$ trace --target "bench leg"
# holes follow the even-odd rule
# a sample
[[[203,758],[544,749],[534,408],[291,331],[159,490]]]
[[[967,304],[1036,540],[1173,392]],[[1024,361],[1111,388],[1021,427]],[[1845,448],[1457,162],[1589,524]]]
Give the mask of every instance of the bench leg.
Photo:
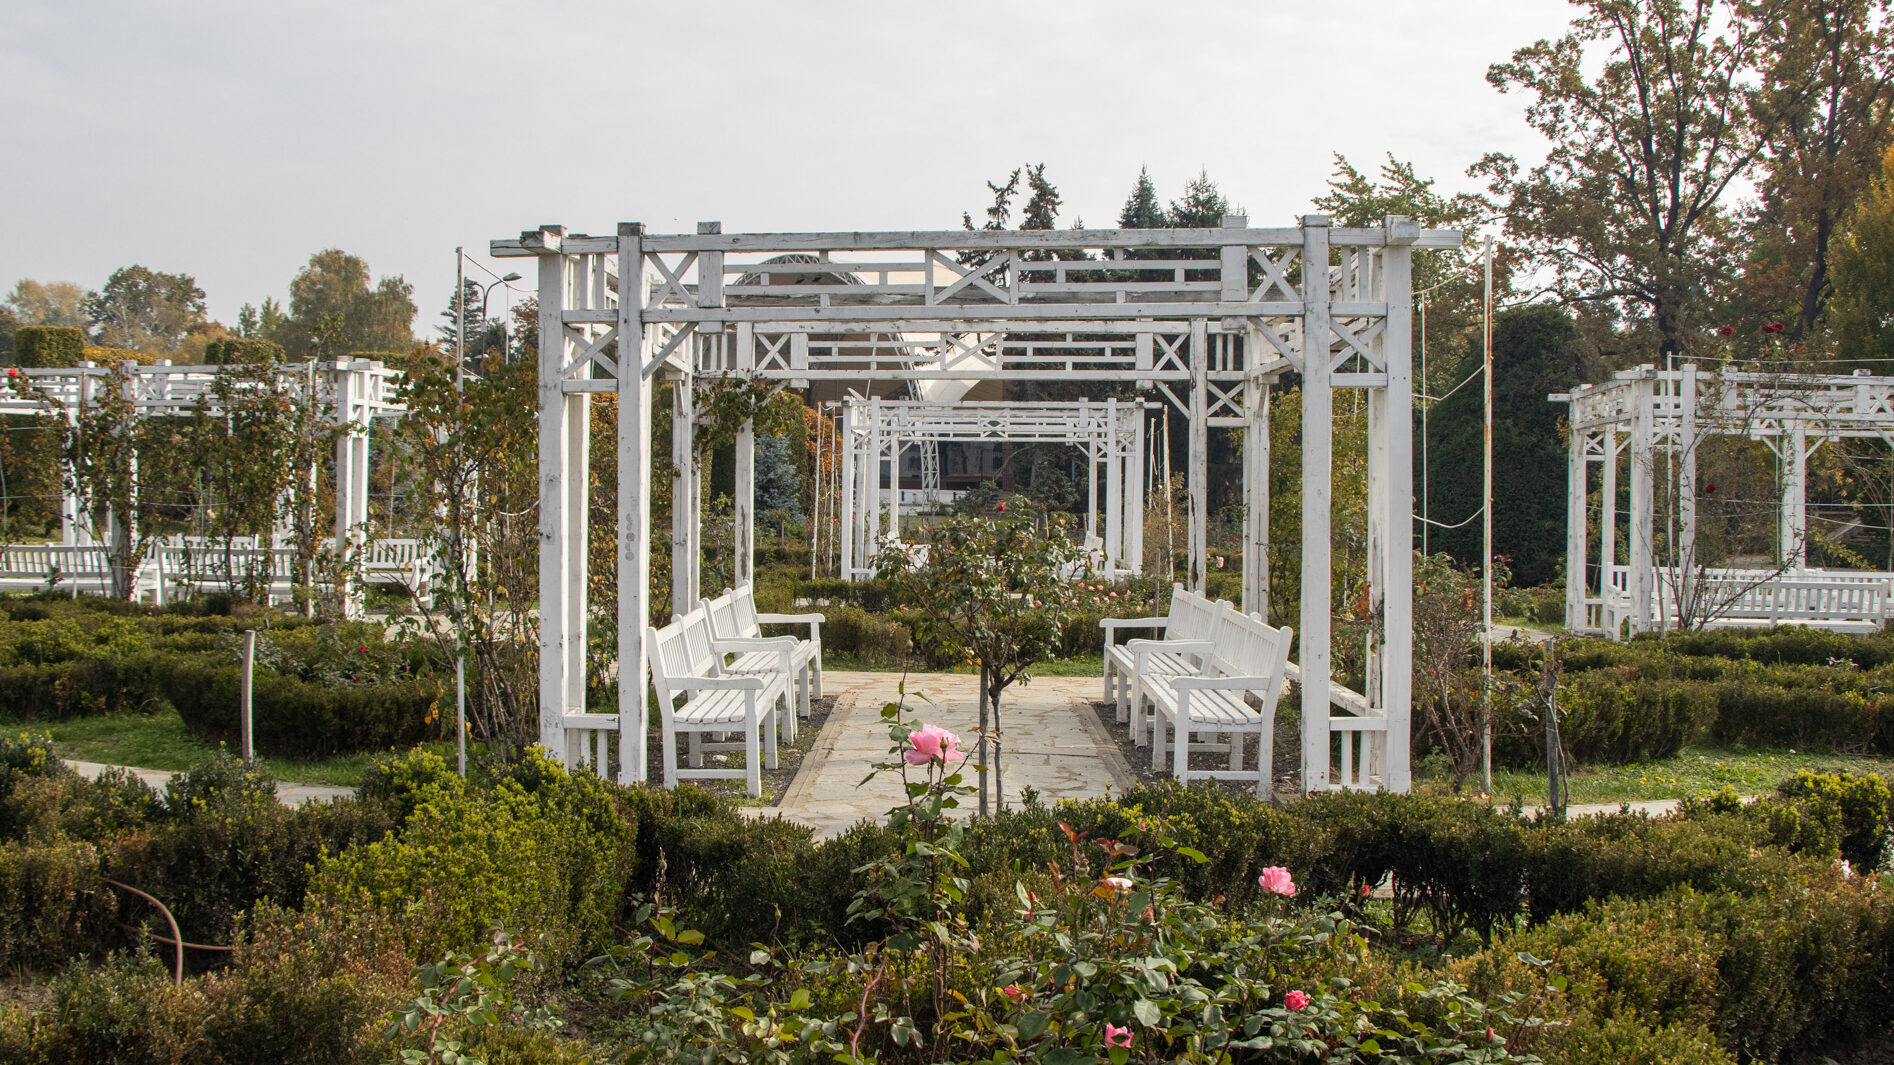
[[[777,731],[783,743],[794,743],[797,731],[797,715],[791,690],[786,686],[784,695],[780,701],[780,709],[773,708],[773,712],[779,714],[779,725]]]
[[[819,641],[812,641],[814,645],[811,668],[813,672],[813,697],[820,700],[823,696],[822,675],[822,648]]]
[[[1130,691],[1129,724],[1135,745],[1142,746],[1147,743],[1146,733],[1149,728],[1144,710],[1144,697],[1141,677],[1134,677],[1131,682]]]
[[[1227,734],[1229,741],[1229,749],[1228,770],[1237,771],[1242,770],[1242,761],[1244,750],[1244,734],[1238,730]]]
[[[1112,697],[1116,705],[1116,722],[1120,724],[1127,724],[1130,720],[1130,702],[1131,694],[1130,679],[1121,668],[1116,675],[1116,689]]]
[[[1151,750],[1150,763],[1153,773],[1161,773],[1166,769],[1165,756],[1167,748],[1165,719],[1161,711],[1154,707],[1149,720],[1149,745]]]
[[[701,768],[703,763],[701,746],[703,734],[697,731],[689,732],[688,741],[688,765],[692,768]]]
[[[1107,646],[1104,657],[1103,666],[1103,700],[1110,701],[1115,698],[1115,691],[1113,661],[1109,653],[1111,647]]]
[[[1178,691],[1178,704],[1177,715],[1174,725],[1174,747],[1172,757],[1173,772],[1180,784],[1187,784],[1190,778],[1189,752],[1191,735],[1189,711],[1190,691]]]
[[[664,756],[664,787],[675,788],[677,781],[678,761],[677,738],[675,730],[667,722],[662,731],[662,744]]]
[[[798,676],[799,712],[804,719],[809,717],[812,711],[811,692],[813,669],[813,665],[806,665]]]
[[[759,757],[759,736],[767,729],[773,749],[774,734],[772,723],[760,720],[753,701],[747,717],[748,726],[745,730],[746,778],[746,790],[749,797],[760,797],[762,792],[761,783],[761,763]],[[746,693],[753,699],[753,693]]]
[[[763,735],[765,748],[765,766],[772,771],[778,767],[778,742],[777,738],[780,727],[772,722],[764,721]],[[773,716],[781,713],[776,703],[772,703],[767,713]],[[786,693],[781,701],[786,708],[788,700]],[[760,789],[760,775],[758,779]]]

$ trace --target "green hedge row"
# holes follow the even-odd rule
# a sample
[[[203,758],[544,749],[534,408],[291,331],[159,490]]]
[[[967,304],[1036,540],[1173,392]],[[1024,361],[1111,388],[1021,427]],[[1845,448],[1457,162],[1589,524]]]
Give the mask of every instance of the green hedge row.
[[[1756,632],[1724,631],[1678,633],[1623,642],[1576,640],[1559,644],[1561,737],[1569,755],[1581,763],[1628,763],[1671,757],[1687,743],[1706,736],[1723,745],[1894,753],[1894,637],[1857,637],[1802,628],[1780,628]],[[1510,765],[1543,763],[1539,728],[1514,709],[1514,719],[1501,729],[1495,756]],[[1518,673],[1529,691],[1539,672],[1539,650],[1516,642],[1496,646],[1496,666]]]
[[[438,708],[443,684],[422,647],[389,642],[378,627],[361,623],[320,623],[275,611],[255,611],[243,617],[164,611],[101,599],[60,600],[38,597],[0,602],[0,718],[23,722],[59,720],[90,714],[176,710],[194,734],[233,743],[239,734],[239,633],[248,627],[259,630],[259,664],[254,676],[253,711],[257,749],[267,754],[313,759],[341,752],[404,747],[440,735]]]

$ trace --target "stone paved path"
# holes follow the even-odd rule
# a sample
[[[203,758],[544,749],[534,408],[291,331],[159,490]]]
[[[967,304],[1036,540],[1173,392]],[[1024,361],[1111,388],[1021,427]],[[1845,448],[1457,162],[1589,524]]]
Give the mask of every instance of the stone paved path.
[[[819,839],[837,835],[863,818],[880,818],[901,802],[900,776],[887,773],[858,788],[873,764],[888,758],[887,729],[880,716],[882,705],[898,698],[902,674],[826,672],[824,690],[840,695],[837,706],[778,807],[752,809],[758,816],[778,815],[815,828]],[[1016,798],[1024,786],[1036,789],[1047,801],[1121,794],[1135,782],[1116,745],[1104,732],[1087,700],[1096,698],[1101,681],[1088,677],[1044,677],[1010,688],[1003,700],[1006,746],[1004,762],[1005,784],[1009,798]],[[977,675],[909,674],[905,679],[911,721],[937,723],[972,743],[977,719]]]
[[[355,795],[354,789],[317,784],[279,783],[276,792],[278,800],[287,805],[296,806],[309,801],[322,801]],[[117,767],[126,769],[161,794],[174,773],[170,771],[128,767]],[[68,760],[67,764],[87,779],[95,779],[108,768],[115,768],[107,764]]]

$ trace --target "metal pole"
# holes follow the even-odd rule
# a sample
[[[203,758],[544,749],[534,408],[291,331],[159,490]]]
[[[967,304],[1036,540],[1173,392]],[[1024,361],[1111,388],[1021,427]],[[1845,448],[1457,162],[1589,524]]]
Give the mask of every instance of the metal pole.
[[[1492,335],[1493,241],[1489,238],[1485,243],[1484,276],[1483,338],[1484,342],[1483,481],[1482,527],[1483,531],[1482,647],[1483,654],[1482,717],[1481,749],[1483,790],[1490,795],[1492,788],[1492,578],[1493,544],[1492,540],[1493,472],[1493,361]]]
[[[467,776],[466,753],[466,730],[465,651],[461,626],[457,624],[455,635],[456,657],[456,729],[459,775],[463,778]],[[464,324],[465,312],[464,253],[462,247],[457,247],[457,283],[455,299],[456,321],[456,367],[455,380],[457,396],[464,391]],[[456,602],[456,608],[464,613],[464,589],[456,588],[455,593],[460,602]],[[456,571],[460,573],[465,559],[456,562]],[[460,462],[457,453],[456,466]]]
[[[1419,347],[1420,379],[1417,391],[1421,398],[1421,501],[1422,517],[1421,530],[1422,548],[1421,553],[1423,557],[1429,556],[1430,508],[1429,445],[1430,383],[1427,370],[1426,338],[1427,334],[1426,322],[1429,299],[1423,295],[1420,304],[1420,342]]]
[[[240,689],[240,748],[242,758],[246,765],[254,763],[253,708],[253,677],[256,641],[256,629],[245,629],[243,638]]]

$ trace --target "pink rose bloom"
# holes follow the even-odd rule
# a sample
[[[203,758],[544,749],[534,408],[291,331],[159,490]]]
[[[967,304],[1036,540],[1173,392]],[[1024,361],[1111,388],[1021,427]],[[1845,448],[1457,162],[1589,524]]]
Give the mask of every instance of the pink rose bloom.
[[[1102,878],[1102,882],[1108,887],[1117,891],[1124,891],[1131,890],[1135,885],[1130,878],[1115,875]]]
[[[904,756],[909,765],[920,766],[935,762],[944,763],[956,756],[956,748],[960,740],[958,736],[932,723],[928,723],[909,735],[908,740],[911,746]]]
[[[1258,879],[1259,885],[1268,891],[1279,896],[1292,897],[1296,894],[1297,890],[1290,873],[1284,866],[1265,867]]]
[[[1132,1044],[1133,1035],[1129,1028],[1113,1025],[1108,1022],[1105,1027],[1105,1041],[1109,1047],[1129,1048]]]
[[[1006,997],[1016,1005],[1025,995],[1025,991],[1016,985],[1010,985],[1002,990]]]
[[[1285,995],[1284,1006],[1291,1011],[1300,1012],[1308,1007],[1311,1000],[1307,994],[1299,990],[1292,990]]]

